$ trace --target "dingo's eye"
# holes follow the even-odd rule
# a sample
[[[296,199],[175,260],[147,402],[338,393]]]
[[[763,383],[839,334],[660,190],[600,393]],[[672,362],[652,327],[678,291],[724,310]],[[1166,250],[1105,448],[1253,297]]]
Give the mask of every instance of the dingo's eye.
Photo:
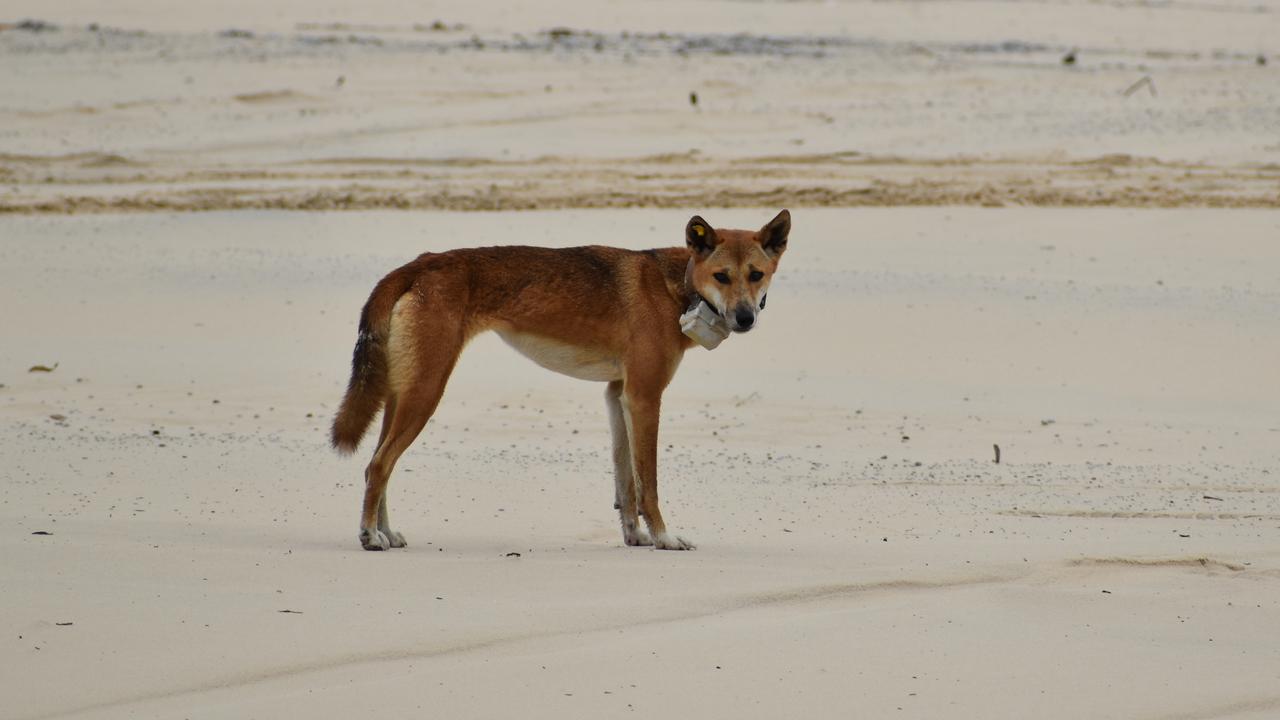
[[[758,270],[754,270],[749,273],[748,277],[749,281],[753,282],[757,282],[764,277],[764,273]]]
[[[713,274],[714,279],[718,282],[725,285],[730,284],[731,281],[727,273],[722,272],[718,272]]]

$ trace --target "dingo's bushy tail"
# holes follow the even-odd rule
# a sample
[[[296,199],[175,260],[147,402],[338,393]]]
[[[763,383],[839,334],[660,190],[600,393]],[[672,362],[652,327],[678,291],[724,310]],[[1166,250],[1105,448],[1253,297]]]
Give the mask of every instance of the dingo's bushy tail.
[[[348,387],[334,420],[331,431],[331,444],[341,455],[354,452],[377,412],[382,409],[389,391],[389,378],[386,345],[390,328],[390,316],[396,302],[412,285],[411,273],[398,271],[390,274],[377,284],[361,312],[359,331],[352,358],[352,372]]]

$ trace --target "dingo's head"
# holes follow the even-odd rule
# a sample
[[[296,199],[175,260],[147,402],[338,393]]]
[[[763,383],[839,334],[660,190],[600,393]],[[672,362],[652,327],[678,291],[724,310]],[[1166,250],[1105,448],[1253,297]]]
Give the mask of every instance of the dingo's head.
[[[714,229],[698,215],[691,218],[686,227],[686,242],[692,253],[686,280],[690,287],[720,314],[733,332],[747,332],[755,326],[758,313],[764,309],[770,280],[786,247],[790,226],[790,213],[785,209],[758,231]]]

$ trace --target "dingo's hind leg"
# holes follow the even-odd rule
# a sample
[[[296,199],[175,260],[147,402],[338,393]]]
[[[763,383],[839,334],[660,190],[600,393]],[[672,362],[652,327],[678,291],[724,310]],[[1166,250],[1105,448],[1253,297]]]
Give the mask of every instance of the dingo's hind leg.
[[[377,530],[387,539],[389,547],[394,548],[406,547],[407,543],[402,534],[390,528],[385,489],[378,503],[377,520]],[[380,448],[385,442],[391,427],[391,421],[395,414],[396,401],[394,397],[387,400],[385,405],[382,426],[376,448]],[[371,540],[378,544],[376,536],[370,536]],[[364,544],[365,536],[363,532],[361,534],[362,544]],[[366,483],[368,487],[368,468],[366,474]]]
[[[367,550],[383,550],[406,545],[402,535],[390,530],[385,494],[390,475],[399,457],[418,435],[430,416],[429,412],[407,410],[408,401],[397,401],[395,413],[389,413],[390,425],[386,438],[379,446],[365,472],[366,484],[359,535],[361,545]]]
[[[647,532],[640,527],[635,478],[632,464],[630,442],[621,401],[623,384],[620,380],[608,383],[605,394],[612,438],[612,446],[616,491],[615,508],[619,510],[624,541],[627,546],[652,546],[652,540]]]
[[[418,311],[417,302],[401,300],[393,314],[388,352],[391,393],[386,402],[380,440],[366,471],[366,487],[362,510],[359,538],[365,550],[383,550],[406,545],[404,537],[390,528],[386,497],[387,484],[397,461],[418,436],[436,409],[464,342],[461,319],[444,313],[432,314]]]

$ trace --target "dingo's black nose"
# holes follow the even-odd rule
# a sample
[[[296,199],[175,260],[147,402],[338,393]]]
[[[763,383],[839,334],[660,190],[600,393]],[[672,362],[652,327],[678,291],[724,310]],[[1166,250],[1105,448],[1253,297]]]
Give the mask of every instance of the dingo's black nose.
[[[743,330],[751,328],[753,326],[755,318],[753,314],[739,311],[735,314],[735,318],[738,328]]]

